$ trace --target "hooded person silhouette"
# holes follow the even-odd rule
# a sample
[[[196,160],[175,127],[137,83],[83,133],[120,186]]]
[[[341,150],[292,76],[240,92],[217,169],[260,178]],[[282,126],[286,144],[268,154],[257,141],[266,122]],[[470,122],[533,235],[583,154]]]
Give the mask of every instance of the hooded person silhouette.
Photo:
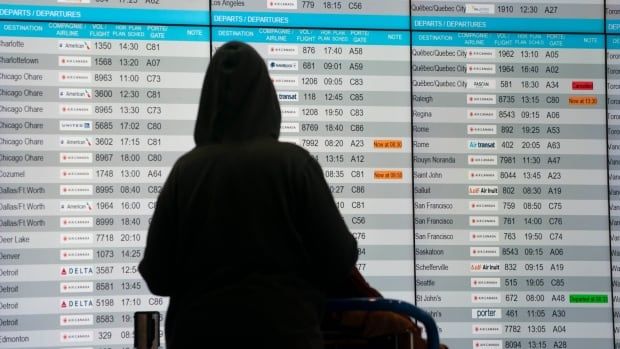
[[[240,42],[230,42],[219,48],[213,57],[205,77],[194,135],[196,147],[177,160],[160,192],[150,225],[143,259],[138,268],[152,293],[170,297],[165,324],[167,349],[208,348],[224,342],[225,347],[322,348],[319,324],[326,291],[339,286],[351,272],[357,259],[357,246],[336,206],[319,164],[306,150],[293,144],[278,142],[281,116],[277,95],[264,61],[254,49]]]

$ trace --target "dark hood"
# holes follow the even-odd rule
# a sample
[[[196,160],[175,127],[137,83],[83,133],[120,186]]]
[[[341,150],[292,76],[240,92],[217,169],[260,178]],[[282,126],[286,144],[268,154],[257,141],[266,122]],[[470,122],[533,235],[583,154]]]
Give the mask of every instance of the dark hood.
[[[241,141],[259,138],[278,138],[280,129],[281,115],[277,95],[264,61],[254,49],[248,45],[240,42],[229,42],[218,49],[212,58],[205,77],[200,102],[194,134],[194,139],[197,146],[228,141]]]

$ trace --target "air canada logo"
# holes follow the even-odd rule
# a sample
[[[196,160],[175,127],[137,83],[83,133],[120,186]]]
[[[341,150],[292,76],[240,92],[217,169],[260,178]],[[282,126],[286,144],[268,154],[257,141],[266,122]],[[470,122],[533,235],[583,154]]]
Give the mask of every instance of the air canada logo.
[[[64,331],[60,333],[60,341],[64,343],[79,342],[92,342],[94,339],[94,331]]]
[[[481,335],[494,335],[501,334],[502,332],[502,325],[500,324],[475,324],[473,325],[472,326],[472,334]]]
[[[297,0],[267,0],[267,8],[270,9],[289,9],[294,10],[298,8],[298,5]]]
[[[474,340],[472,344],[472,349],[503,349],[503,347],[502,340]]]
[[[471,278],[470,281],[470,286],[473,288],[498,288],[502,285],[501,284],[500,278],[484,278],[479,277],[475,278]]]

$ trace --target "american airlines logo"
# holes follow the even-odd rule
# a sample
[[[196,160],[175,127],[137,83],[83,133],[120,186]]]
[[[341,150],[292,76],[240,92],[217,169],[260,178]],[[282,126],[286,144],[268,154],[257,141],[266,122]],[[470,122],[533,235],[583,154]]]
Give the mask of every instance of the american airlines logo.
[[[296,71],[299,69],[298,66],[298,61],[286,60],[271,60],[268,62],[268,66],[269,70],[280,71]]]
[[[70,212],[91,212],[93,209],[93,203],[90,201],[78,201],[74,200],[72,201],[61,201],[59,205],[59,207],[61,211]]]
[[[90,41],[72,40],[60,40],[58,43],[58,47],[60,50],[83,51],[90,51],[92,48],[92,42]]]
[[[75,136],[77,137],[60,137],[59,142],[61,147],[65,147],[86,148],[90,147],[93,145],[93,141],[91,137],[79,136]]]
[[[60,99],[92,99],[92,89],[86,88],[60,88],[58,94]]]

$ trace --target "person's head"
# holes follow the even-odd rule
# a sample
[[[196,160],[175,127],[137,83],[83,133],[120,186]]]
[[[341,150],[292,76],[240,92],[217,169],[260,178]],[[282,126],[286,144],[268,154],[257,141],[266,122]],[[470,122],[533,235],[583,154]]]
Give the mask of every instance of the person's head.
[[[228,141],[241,141],[259,138],[278,138],[280,129],[281,115],[277,95],[264,61],[256,51],[249,45],[239,42],[228,42],[217,50],[213,56],[206,74],[202,91],[194,135],[194,139],[197,146]]]

